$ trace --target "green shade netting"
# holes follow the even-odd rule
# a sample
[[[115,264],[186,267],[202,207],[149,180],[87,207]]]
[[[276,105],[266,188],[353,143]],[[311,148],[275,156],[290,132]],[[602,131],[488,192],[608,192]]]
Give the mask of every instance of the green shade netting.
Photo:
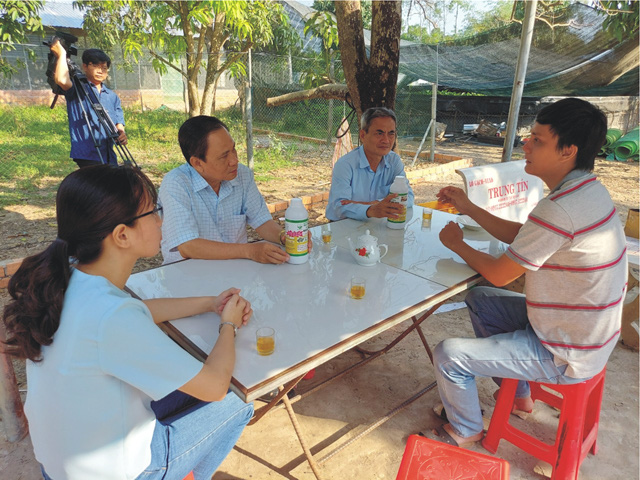
[[[608,129],[605,142],[600,151],[601,155],[602,154],[608,153],[612,144],[613,144],[622,137],[623,131],[619,129],[615,129],[611,128],[613,129]]]
[[[626,160],[632,157],[637,156],[640,150],[640,128],[637,127],[623,136],[612,145],[610,149],[618,160]]]
[[[557,11],[556,26],[551,29],[543,22],[535,22],[526,69],[523,96],[535,97],[550,96],[583,96],[638,95],[638,69],[639,39],[636,32],[620,41],[603,30],[603,22],[608,18],[592,7],[579,3],[572,3],[569,7]],[[522,28],[520,24],[514,23],[476,36],[435,44],[404,44],[400,47],[399,84],[404,85],[419,80],[436,83],[441,87],[479,93],[492,96],[511,96],[521,45]]]

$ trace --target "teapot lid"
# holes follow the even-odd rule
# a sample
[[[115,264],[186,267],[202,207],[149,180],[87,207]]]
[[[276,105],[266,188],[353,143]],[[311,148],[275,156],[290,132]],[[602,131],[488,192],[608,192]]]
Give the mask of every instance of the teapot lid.
[[[364,234],[359,237],[358,238],[359,243],[377,243],[378,238],[370,234],[370,230],[367,229]]]

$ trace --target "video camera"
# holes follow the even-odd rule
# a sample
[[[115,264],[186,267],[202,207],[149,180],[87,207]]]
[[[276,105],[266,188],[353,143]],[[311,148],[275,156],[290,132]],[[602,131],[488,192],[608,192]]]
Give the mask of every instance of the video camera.
[[[57,39],[58,40],[67,53],[67,61],[70,72],[74,72],[79,67],[69,58],[73,55],[77,56],[78,50],[72,44],[78,42],[78,37],[68,33],[57,31],[55,33],[48,42],[43,42],[43,44],[51,48]],[[46,72],[47,79],[47,83],[51,86],[52,90],[55,95],[60,95],[64,94],[64,90],[56,84],[54,76],[58,58],[51,52],[48,53],[48,64]]]

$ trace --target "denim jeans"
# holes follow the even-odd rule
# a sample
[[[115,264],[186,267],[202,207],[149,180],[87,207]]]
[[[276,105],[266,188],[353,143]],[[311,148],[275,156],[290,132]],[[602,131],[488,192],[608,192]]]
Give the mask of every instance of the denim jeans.
[[[158,419],[154,432],[151,445],[152,459],[150,464],[136,479],[141,480],[181,480],[193,470],[195,480],[209,480],[235,444],[244,428],[253,415],[253,405],[244,403],[233,393],[229,392],[224,399],[218,402],[202,402],[177,390],[162,399],[151,403],[152,408]],[[44,471],[41,466],[44,479],[51,480]]]
[[[475,377],[494,377],[499,384],[499,378],[512,378],[522,380],[518,385],[516,396],[522,398],[530,395],[528,380],[547,383],[566,384],[577,383],[585,380],[563,376],[567,365],[556,366],[552,355],[542,344],[533,330],[527,317],[525,295],[491,287],[478,287],[471,290],[465,300],[468,307],[474,332],[478,338],[453,338],[444,340],[434,350],[435,374],[441,399],[453,430],[462,437],[469,437],[483,431],[482,416]]]

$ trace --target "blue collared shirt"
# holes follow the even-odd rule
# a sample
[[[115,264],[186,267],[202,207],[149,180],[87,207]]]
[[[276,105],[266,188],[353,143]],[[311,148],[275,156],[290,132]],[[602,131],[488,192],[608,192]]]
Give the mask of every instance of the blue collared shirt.
[[[165,174],[159,193],[159,202],[163,208],[162,240],[161,244],[164,263],[176,261],[183,258],[177,250],[178,246],[188,241],[199,238],[226,243],[247,243],[246,224],[255,229],[272,219],[265,202],[256,185],[251,171],[243,164],[238,164],[238,173],[235,179],[222,182],[218,194],[194,168],[186,163]]]
[[[358,220],[365,220],[369,217],[365,214],[370,205],[354,204],[340,205],[342,200],[350,200],[368,202],[384,199],[389,193],[390,187],[396,176],[406,176],[401,158],[396,153],[392,151],[383,157],[375,173],[371,168],[364,152],[363,145],[341,157],[335,164],[332,175],[330,194],[326,211],[326,217],[330,220],[334,221],[346,218],[350,218]],[[407,207],[413,206],[414,196],[412,189],[409,187]]]
[[[74,159],[92,160],[97,162],[101,161],[86,123],[75,86],[65,92],[67,107],[71,146],[70,157]],[[113,141],[108,138],[105,130],[100,123],[94,110],[89,101],[84,101],[83,104],[87,113],[92,131],[97,141],[104,161],[113,164],[117,163],[117,157],[113,149]],[[114,124],[124,124],[124,117],[120,99],[115,92],[111,90],[103,84],[99,94],[96,87],[91,82],[87,83],[109,115]],[[83,81],[80,85],[83,89],[85,84]]]

